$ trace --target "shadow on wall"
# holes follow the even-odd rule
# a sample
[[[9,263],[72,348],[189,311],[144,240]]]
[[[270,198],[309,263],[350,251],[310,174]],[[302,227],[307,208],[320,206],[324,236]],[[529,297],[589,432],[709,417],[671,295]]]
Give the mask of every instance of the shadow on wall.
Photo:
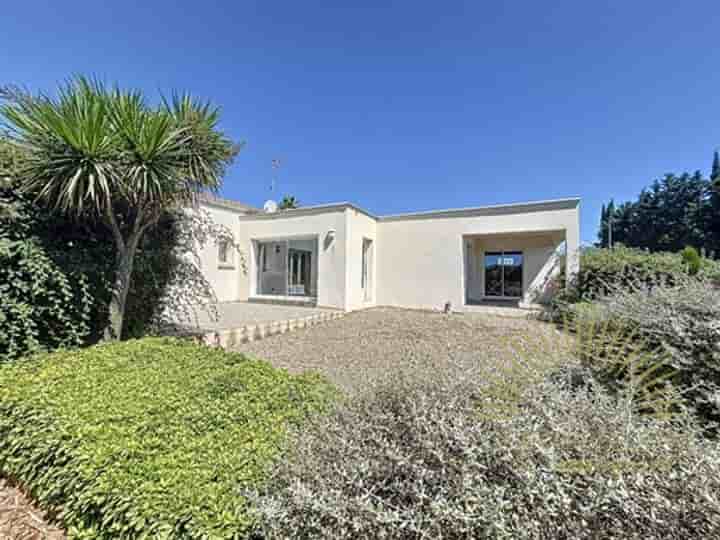
[[[534,304],[549,304],[557,291],[559,284],[559,280],[565,257],[556,249],[547,260],[544,265],[533,280],[528,288],[526,302]]]

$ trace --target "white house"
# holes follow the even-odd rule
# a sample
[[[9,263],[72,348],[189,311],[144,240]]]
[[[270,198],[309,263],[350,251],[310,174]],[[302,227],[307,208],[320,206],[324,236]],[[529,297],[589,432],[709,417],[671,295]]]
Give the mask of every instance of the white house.
[[[469,310],[485,303],[518,305],[524,307],[543,302],[564,253],[567,277],[578,271],[579,202],[578,198],[381,216],[376,216],[350,203],[328,204],[274,212],[265,212],[241,203],[208,195],[200,205],[218,222],[229,227],[242,251],[239,255],[227,245],[207,245],[201,254],[202,269],[214,288],[220,301],[273,301],[315,305],[350,311],[375,306],[392,306],[427,309],[444,309],[449,304],[453,310]]]

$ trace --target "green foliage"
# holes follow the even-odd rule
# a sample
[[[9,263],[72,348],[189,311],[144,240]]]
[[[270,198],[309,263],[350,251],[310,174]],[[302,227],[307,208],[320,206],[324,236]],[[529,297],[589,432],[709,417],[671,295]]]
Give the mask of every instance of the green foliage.
[[[698,274],[702,266],[702,259],[698,252],[694,247],[690,246],[686,246],[681,252],[681,256],[683,260],[687,266],[687,270],[690,275],[694,275]]]
[[[287,429],[326,404],[335,392],[315,376],[292,376],[263,362],[177,340],[149,338],[39,356],[0,368],[0,470],[29,489],[34,498],[46,509],[61,507],[60,519],[70,533],[81,538],[241,538],[251,525],[248,504],[238,491],[262,481],[284,438]]]
[[[80,346],[89,331],[88,321],[91,299],[83,274],[68,275],[56,265],[36,240],[14,240],[0,237],[0,329],[0,361],[14,359],[26,354],[48,349]]]
[[[571,357],[594,347],[586,343],[551,352],[542,347],[518,352],[512,366],[492,366],[481,357],[447,371],[420,365],[412,377],[395,374],[366,394],[341,403],[328,415],[314,418],[311,425],[295,432],[287,458],[275,467],[269,483],[249,495],[257,506],[264,538],[323,538],[372,539],[468,538],[531,539],[556,538],[664,538],[670,533],[676,538],[717,537],[720,532],[720,450],[716,443],[704,440],[690,416],[679,410],[670,416],[642,412],[653,405],[663,384],[642,361],[631,366],[612,349],[606,349],[608,363],[633,370],[632,383],[609,390]],[[538,379],[542,366],[566,365]]]
[[[295,196],[291,196],[285,195],[282,199],[278,206],[280,210],[294,209],[299,207],[299,202]]]
[[[671,283],[688,274],[688,266],[683,256],[679,254],[663,252],[653,253],[643,250],[621,246],[617,246],[613,249],[591,248],[581,251],[580,270],[566,295],[572,300],[591,300],[600,295],[607,294],[611,288],[618,287],[632,288],[635,283],[643,283],[649,286],[664,283]],[[714,279],[720,278],[720,262],[704,258],[699,258],[697,275]]]
[[[720,192],[712,187],[717,180],[714,163],[710,179],[704,178],[700,173],[675,175],[669,173],[641,192],[636,200],[623,203],[617,206],[613,200],[602,209],[598,241],[600,247],[609,247],[611,224],[613,245],[618,244],[655,251],[677,252],[689,245],[720,258]]]
[[[63,212],[87,219],[96,218],[109,228],[116,248],[106,338],[121,338],[136,251],[147,229],[155,226],[166,213],[196,203],[201,192],[218,190],[223,175],[239,149],[218,129],[219,111],[208,104],[186,96],[176,95],[157,106],[151,106],[140,92],[107,87],[99,81],[77,76],[60,88],[56,96],[42,94],[33,96],[13,88],[5,88],[0,94],[4,99],[0,112],[9,129],[8,140],[16,153],[15,169],[20,188]]]
[[[22,242],[29,247],[23,253],[40,253],[55,275],[53,281],[58,282],[62,273],[73,290],[76,300],[56,302],[56,307],[71,315],[71,319],[65,317],[62,324],[55,324],[56,328],[64,327],[77,338],[62,343],[67,346],[83,341],[92,344],[101,338],[107,323],[117,252],[110,227],[98,220],[73,218],[49,208],[19,190],[14,165],[15,151],[5,138],[0,137],[0,237],[6,241],[13,240],[16,256],[5,260],[4,271],[8,272],[20,262],[17,250]],[[201,270],[197,252],[207,244],[221,240],[232,241],[232,232],[226,227],[214,223],[208,213],[198,209],[166,212],[141,240],[134,260],[137,272],[128,292],[124,337],[140,337],[167,325],[170,313],[174,322],[188,322],[194,319],[196,310],[207,306],[211,317],[218,315],[214,311],[215,293]],[[26,304],[27,297],[17,307],[8,295],[3,303],[5,310],[24,315],[25,325],[7,333],[6,339],[16,341],[26,327],[31,333],[21,338],[35,345],[39,337],[32,333],[32,328],[54,317],[43,311],[40,297],[36,310]],[[40,339],[39,346],[48,349],[56,348],[59,342]],[[14,346],[13,358],[28,349],[24,346]],[[8,289],[25,284],[8,282]],[[40,286],[41,277],[32,278]],[[56,287],[61,295],[64,287]],[[243,262],[242,253],[237,256]]]
[[[61,266],[55,258],[55,251],[43,243],[37,232],[38,219],[30,203],[15,190],[13,180],[8,177],[0,181],[0,198],[3,210],[0,215],[0,361],[14,359],[29,353],[62,347],[73,347],[82,344],[89,333],[92,308],[92,298],[86,276],[76,268]]]
[[[56,98],[44,94],[32,96],[13,89],[4,89],[5,102],[0,111],[9,125],[11,142],[21,149],[18,165],[18,176],[23,179],[25,189],[70,213],[96,212],[103,215],[110,210],[115,214],[129,207],[133,210],[124,217],[141,225],[176,204],[192,203],[203,190],[216,190],[226,169],[238,149],[217,128],[220,112],[208,104],[183,95],[175,95],[157,107],[151,107],[139,91],[108,88],[98,80],[77,77],[60,87]]]

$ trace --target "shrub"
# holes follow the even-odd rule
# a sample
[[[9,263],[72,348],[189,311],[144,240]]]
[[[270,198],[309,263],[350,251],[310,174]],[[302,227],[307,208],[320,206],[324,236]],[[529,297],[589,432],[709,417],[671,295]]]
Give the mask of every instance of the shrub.
[[[64,269],[52,258],[51,253],[33,233],[34,216],[28,211],[27,202],[15,194],[10,181],[0,178],[0,198],[3,210],[0,215],[0,361],[14,359],[25,354],[61,347],[71,347],[80,345],[88,334],[92,299],[90,295],[86,277],[83,273],[70,269]]]
[[[292,376],[261,361],[252,361],[238,355],[170,339],[149,338],[39,356],[0,367],[0,470],[25,486],[44,508],[61,508],[59,517],[71,535],[86,538],[240,538],[251,524],[246,502],[238,490],[262,480],[290,424],[297,423],[310,412],[323,406],[333,393],[328,385],[314,376]]]
[[[680,280],[673,286],[656,286],[650,289],[638,282],[628,287],[615,287],[609,295],[600,299],[597,305],[603,317],[636,333],[651,347],[658,347],[667,353],[673,366],[678,373],[675,382],[685,389],[687,395],[703,414],[715,420],[720,420],[720,289],[705,279],[686,278]]]
[[[590,248],[582,251],[580,263],[580,269],[569,291],[571,301],[590,300],[608,293],[615,287],[625,287],[632,288],[634,284],[641,282],[648,286],[672,282],[688,274],[688,264],[683,255],[665,252],[651,253],[643,250],[619,246],[613,249]],[[720,279],[720,263],[698,256],[694,264],[697,264],[697,274],[701,277]]]
[[[419,539],[424,538],[677,538],[714,537],[720,534],[720,449],[702,438],[692,419],[680,412],[670,421],[636,414],[628,393],[609,393],[580,367],[568,368],[538,382],[496,374],[503,371],[488,366],[491,383],[464,367],[444,373],[432,368],[413,377],[395,376],[367,394],[339,405],[330,415],[313,419],[311,426],[295,433],[287,459],[279,463],[266,487],[250,495],[257,507],[262,534],[269,538]]]
[[[687,271],[689,275],[694,275],[698,274],[702,266],[702,259],[699,253],[694,247],[690,246],[686,246],[681,252],[681,256],[683,260],[687,267]]]

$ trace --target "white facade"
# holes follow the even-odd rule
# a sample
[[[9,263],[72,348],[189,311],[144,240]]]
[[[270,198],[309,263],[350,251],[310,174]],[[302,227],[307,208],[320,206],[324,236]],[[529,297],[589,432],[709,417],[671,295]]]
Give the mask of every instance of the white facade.
[[[201,254],[202,268],[221,301],[256,300],[303,302],[350,311],[378,305],[426,309],[444,309],[448,302],[454,311],[488,302],[525,306],[540,303],[546,299],[551,278],[558,272],[561,256],[565,255],[567,275],[571,277],[578,269],[579,227],[579,199],[572,199],[377,217],[349,203],[343,203],[267,213],[224,199],[208,198],[201,204],[215,220],[229,227],[242,251],[230,265],[219,260],[218,246],[206,246]]]

